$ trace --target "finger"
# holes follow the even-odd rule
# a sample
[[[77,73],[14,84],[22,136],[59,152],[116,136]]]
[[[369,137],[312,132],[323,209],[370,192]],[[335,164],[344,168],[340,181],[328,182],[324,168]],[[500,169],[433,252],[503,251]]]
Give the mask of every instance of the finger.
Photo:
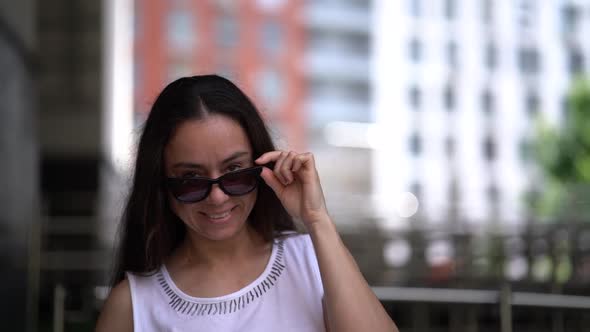
[[[280,156],[282,151],[271,151],[263,154],[258,158],[255,161],[255,163],[260,164],[264,164],[278,160]]]
[[[278,159],[275,163],[274,169],[273,170],[275,174],[275,175],[284,185],[288,184],[288,180],[284,176],[282,172],[281,173],[282,166],[288,156],[287,152],[281,151]]]
[[[293,163],[291,167],[292,172],[296,173],[297,172],[300,170],[303,165],[303,161],[298,155],[295,159],[294,157]]]
[[[307,163],[310,159],[309,158],[309,153],[305,153],[301,154],[298,154],[294,159],[291,169],[294,172],[296,172],[300,170],[303,165]]]
[[[312,153],[306,152],[308,153],[304,153],[297,155],[296,160],[297,158],[297,171],[303,167],[304,168],[308,168],[310,165],[312,169],[315,168],[313,157]]]
[[[280,166],[279,171],[283,177],[287,180],[287,184],[291,183],[293,180],[293,174],[292,167],[294,160],[295,159],[297,155],[295,152],[291,151],[286,156],[284,160]]]
[[[275,175],[273,171],[267,167],[263,167],[262,171],[261,176],[265,182],[275,193],[278,197],[285,187],[284,186]]]
[[[293,174],[297,179],[303,183],[310,183],[314,181],[317,181],[319,176],[317,171],[312,153],[307,152],[297,155],[292,168]]]

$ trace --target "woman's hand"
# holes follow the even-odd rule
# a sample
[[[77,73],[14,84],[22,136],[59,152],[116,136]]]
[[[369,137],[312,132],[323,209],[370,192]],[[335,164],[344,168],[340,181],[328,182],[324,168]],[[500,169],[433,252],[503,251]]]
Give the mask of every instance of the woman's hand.
[[[308,227],[314,223],[329,219],[321,186],[318,173],[316,169],[313,155],[310,153],[304,153],[298,154],[294,152],[276,151],[272,151],[264,154],[254,162],[261,165],[272,162],[275,163],[274,170],[264,167],[261,175],[264,180],[273,190],[287,211],[291,216],[302,220],[304,224]]]
[[[261,175],[264,180],[274,191],[285,208],[292,217],[301,219],[309,231],[318,263],[324,291],[324,315],[328,329],[332,331],[399,331],[367,283],[352,256],[346,248],[328,214],[313,156],[311,153],[298,154],[293,152],[271,151],[263,155],[254,162],[259,165],[275,162],[274,170],[264,167]]]

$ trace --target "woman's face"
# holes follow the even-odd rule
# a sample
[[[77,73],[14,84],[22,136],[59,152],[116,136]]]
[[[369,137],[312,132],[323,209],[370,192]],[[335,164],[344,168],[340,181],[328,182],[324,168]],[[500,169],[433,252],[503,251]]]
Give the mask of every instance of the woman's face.
[[[230,118],[222,115],[211,114],[201,119],[187,121],[179,125],[164,151],[166,177],[187,177],[202,176],[215,179],[228,172],[253,166],[253,158],[250,143],[243,128],[236,122]],[[230,196],[225,193],[215,184],[206,198],[199,202],[186,204],[178,201],[172,195],[168,194],[171,207],[174,212],[184,223],[191,234],[211,240],[222,240],[229,239],[239,233],[243,228],[256,200],[257,190],[241,196]]]

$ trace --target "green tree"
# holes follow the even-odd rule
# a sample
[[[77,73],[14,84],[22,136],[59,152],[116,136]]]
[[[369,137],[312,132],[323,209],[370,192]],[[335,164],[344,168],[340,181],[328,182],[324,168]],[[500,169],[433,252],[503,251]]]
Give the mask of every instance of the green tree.
[[[567,97],[567,110],[560,126],[552,126],[542,119],[539,120],[538,133],[534,146],[535,155],[545,178],[545,185],[539,201],[532,207],[538,216],[562,219],[579,219],[584,218],[590,220],[590,80],[578,79],[574,83]]]

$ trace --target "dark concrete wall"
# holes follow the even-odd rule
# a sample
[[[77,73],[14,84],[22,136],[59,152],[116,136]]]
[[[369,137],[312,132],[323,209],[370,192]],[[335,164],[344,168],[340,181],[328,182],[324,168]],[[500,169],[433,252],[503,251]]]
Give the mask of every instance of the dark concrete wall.
[[[0,73],[2,73],[0,84],[0,255],[1,274],[0,285],[2,297],[0,310],[3,323],[2,330],[24,331],[33,327],[27,324],[27,310],[31,309],[27,304],[33,290],[29,286],[30,244],[29,235],[39,221],[38,178],[38,151],[35,110],[37,101],[37,95],[33,77],[35,33],[34,16],[34,1],[14,1],[2,0],[0,4]]]
[[[45,233],[55,221],[64,216],[79,216],[81,220],[93,222],[95,213],[101,148],[102,74],[102,1],[57,0],[47,1],[25,0],[0,0],[0,255],[1,277],[0,282],[2,330],[13,331],[32,331],[51,323],[53,286],[63,278],[74,274],[48,266],[44,259],[45,252],[55,247],[67,249],[67,241],[78,244],[81,237],[66,239],[63,235],[53,239]],[[92,248],[83,247],[75,250],[87,250]]]

